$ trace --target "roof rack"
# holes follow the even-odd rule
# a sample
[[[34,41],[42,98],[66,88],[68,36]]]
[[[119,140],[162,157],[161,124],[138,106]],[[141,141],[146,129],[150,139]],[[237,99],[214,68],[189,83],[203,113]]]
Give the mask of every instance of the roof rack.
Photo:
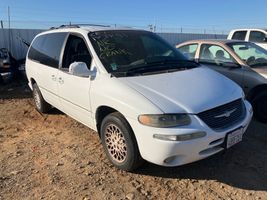
[[[58,27],[52,27],[49,29],[55,29],[68,28],[81,28],[77,25],[73,25],[72,24],[68,25],[61,25]]]
[[[110,27],[110,25],[106,25],[96,24],[70,24],[68,25],[61,25],[58,27],[53,27],[49,28],[52,29],[50,30],[55,29],[70,28],[80,28],[82,26],[91,26],[106,27]]]
[[[92,26],[105,27],[112,27],[110,25],[96,24],[76,24],[74,25],[83,26]]]

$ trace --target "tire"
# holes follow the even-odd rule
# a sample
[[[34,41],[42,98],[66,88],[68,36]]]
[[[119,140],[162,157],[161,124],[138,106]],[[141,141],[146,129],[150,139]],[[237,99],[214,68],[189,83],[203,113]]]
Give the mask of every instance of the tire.
[[[252,103],[254,111],[254,115],[257,120],[264,123],[267,123],[267,91],[263,91],[265,92],[262,92],[253,99]]]
[[[114,112],[106,116],[103,120],[101,125],[100,134],[103,147],[108,158],[113,165],[122,170],[128,171],[132,171],[138,167],[143,163],[143,159],[141,158],[135,137],[133,132],[130,126],[124,117],[118,112]]]
[[[43,97],[39,88],[37,84],[35,84],[37,83],[33,84],[33,97],[35,104],[36,109],[41,113],[46,113],[51,109],[51,105],[46,102]]]

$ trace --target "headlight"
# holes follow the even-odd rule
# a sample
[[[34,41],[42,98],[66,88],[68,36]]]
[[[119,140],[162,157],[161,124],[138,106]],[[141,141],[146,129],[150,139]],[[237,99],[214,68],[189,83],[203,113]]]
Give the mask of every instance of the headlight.
[[[190,117],[186,114],[148,114],[146,115],[140,115],[138,118],[139,122],[144,125],[149,126],[161,128],[173,127],[180,126],[189,125],[191,122]]]

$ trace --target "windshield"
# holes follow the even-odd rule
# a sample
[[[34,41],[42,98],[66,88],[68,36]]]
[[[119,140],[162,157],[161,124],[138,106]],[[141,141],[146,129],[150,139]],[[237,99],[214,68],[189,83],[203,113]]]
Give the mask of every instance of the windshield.
[[[102,31],[92,32],[88,34],[90,40],[97,54],[106,69],[110,73],[115,74],[136,75],[142,73],[152,72],[159,71],[164,72],[165,69],[178,69],[176,70],[197,66],[188,60],[180,53],[174,48],[154,33],[144,31],[122,30],[110,30],[108,31]]]
[[[231,43],[227,44],[243,61],[247,64],[252,67],[266,66],[267,64],[267,51],[264,49],[260,47],[255,44],[247,42],[238,42],[236,43]]]

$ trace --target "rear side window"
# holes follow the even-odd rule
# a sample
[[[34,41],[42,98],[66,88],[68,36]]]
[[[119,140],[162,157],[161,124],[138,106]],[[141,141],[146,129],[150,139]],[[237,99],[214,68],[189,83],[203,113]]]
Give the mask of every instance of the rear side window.
[[[179,51],[184,55],[191,60],[194,60],[195,59],[195,55],[198,47],[198,44],[189,44],[191,45],[186,45],[178,48]]]
[[[263,32],[257,31],[251,31],[250,34],[249,41],[254,42],[258,42],[260,43],[265,42],[266,38],[266,36]]]
[[[245,40],[245,39],[247,32],[248,31],[236,31],[233,35],[232,39],[237,40]]]
[[[63,44],[66,37],[67,33],[52,33],[50,34],[42,35],[36,38],[33,42],[30,49],[28,54],[28,58],[41,63],[42,64],[52,67],[57,68],[59,67],[59,64],[60,56]]]

